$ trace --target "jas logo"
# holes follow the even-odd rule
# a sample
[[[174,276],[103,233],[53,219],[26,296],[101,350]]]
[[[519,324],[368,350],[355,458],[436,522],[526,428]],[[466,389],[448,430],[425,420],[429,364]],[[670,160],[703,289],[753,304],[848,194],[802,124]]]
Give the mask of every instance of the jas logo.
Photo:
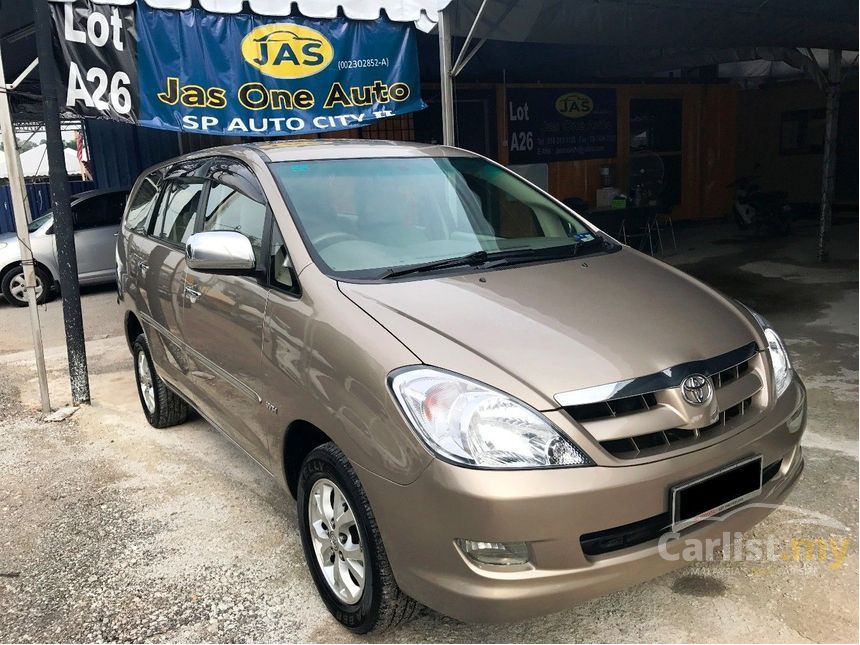
[[[556,110],[562,115],[569,118],[580,118],[586,116],[592,112],[593,108],[593,103],[590,97],[584,94],[576,92],[569,92],[556,99],[555,106]]]
[[[242,40],[241,51],[244,60],[268,76],[286,79],[295,79],[310,76],[321,72],[332,62],[334,54],[333,48],[329,40],[319,32],[311,28],[291,23],[280,23],[257,27]]]

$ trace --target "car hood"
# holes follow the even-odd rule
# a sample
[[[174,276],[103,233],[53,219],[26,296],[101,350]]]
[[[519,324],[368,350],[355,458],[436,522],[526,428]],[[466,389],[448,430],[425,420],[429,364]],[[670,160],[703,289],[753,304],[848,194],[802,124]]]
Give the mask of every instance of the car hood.
[[[508,392],[540,410],[556,409],[554,394],[655,373],[681,363],[714,357],[755,341],[762,345],[759,331],[745,314],[720,294],[670,266],[626,248],[618,252],[598,256],[447,277],[399,281],[391,284],[339,283],[343,293],[386,328],[424,363],[463,374]]]

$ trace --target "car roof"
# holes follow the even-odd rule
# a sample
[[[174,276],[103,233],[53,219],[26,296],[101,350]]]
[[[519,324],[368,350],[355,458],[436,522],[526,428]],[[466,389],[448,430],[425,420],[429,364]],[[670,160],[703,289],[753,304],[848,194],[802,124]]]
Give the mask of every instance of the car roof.
[[[127,188],[109,188],[107,189],[96,189],[79,192],[70,196],[70,201],[75,203],[92,197],[111,194],[127,194],[130,190]]]
[[[301,161],[336,159],[433,157],[478,156],[468,151],[453,147],[434,144],[378,140],[346,139],[295,139],[246,143],[203,149],[157,165],[162,166],[186,159],[203,158],[225,154],[243,157],[250,155],[261,156],[266,162]]]
[[[480,156],[467,150],[444,145],[382,140],[342,139],[293,139],[233,144],[202,149],[154,164],[141,173],[138,180],[159,169],[163,169],[184,161],[198,159],[203,160],[219,156],[228,156],[248,160],[252,157],[268,162],[303,161],[334,159],[416,158],[445,157],[478,157]]]
[[[471,156],[472,153],[452,147],[433,144],[378,140],[364,140],[340,139],[338,140],[306,140],[278,141],[255,144],[250,144],[273,161],[298,161],[324,159],[350,159],[392,157],[422,157]]]

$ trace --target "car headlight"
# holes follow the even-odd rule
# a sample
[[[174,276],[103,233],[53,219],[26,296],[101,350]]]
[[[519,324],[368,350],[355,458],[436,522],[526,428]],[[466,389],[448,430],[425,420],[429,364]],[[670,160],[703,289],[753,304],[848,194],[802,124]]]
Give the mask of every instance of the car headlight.
[[[789,356],[784,343],[782,339],[766,318],[744,305],[760,326],[768,344],[768,349],[773,367],[775,388],[777,397],[781,396],[786,390],[790,384],[794,374]]]
[[[394,395],[412,425],[429,447],[442,458],[464,465],[496,469],[511,468],[572,467],[593,465],[591,459],[557,430],[548,419],[521,401],[470,379],[437,369],[411,366],[391,373],[390,384]]]

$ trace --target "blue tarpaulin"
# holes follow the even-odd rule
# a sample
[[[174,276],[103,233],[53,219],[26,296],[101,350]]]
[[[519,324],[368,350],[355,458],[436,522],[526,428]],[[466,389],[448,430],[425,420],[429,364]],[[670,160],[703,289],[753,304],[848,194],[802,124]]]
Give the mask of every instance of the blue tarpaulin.
[[[130,188],[141,172],[152,165],[179,155],[180,151],[176,133],[143,128],[136,126],[103,119],[88,119],[84,121],[88,145],[91,152],[92,173],[98,188]]]

